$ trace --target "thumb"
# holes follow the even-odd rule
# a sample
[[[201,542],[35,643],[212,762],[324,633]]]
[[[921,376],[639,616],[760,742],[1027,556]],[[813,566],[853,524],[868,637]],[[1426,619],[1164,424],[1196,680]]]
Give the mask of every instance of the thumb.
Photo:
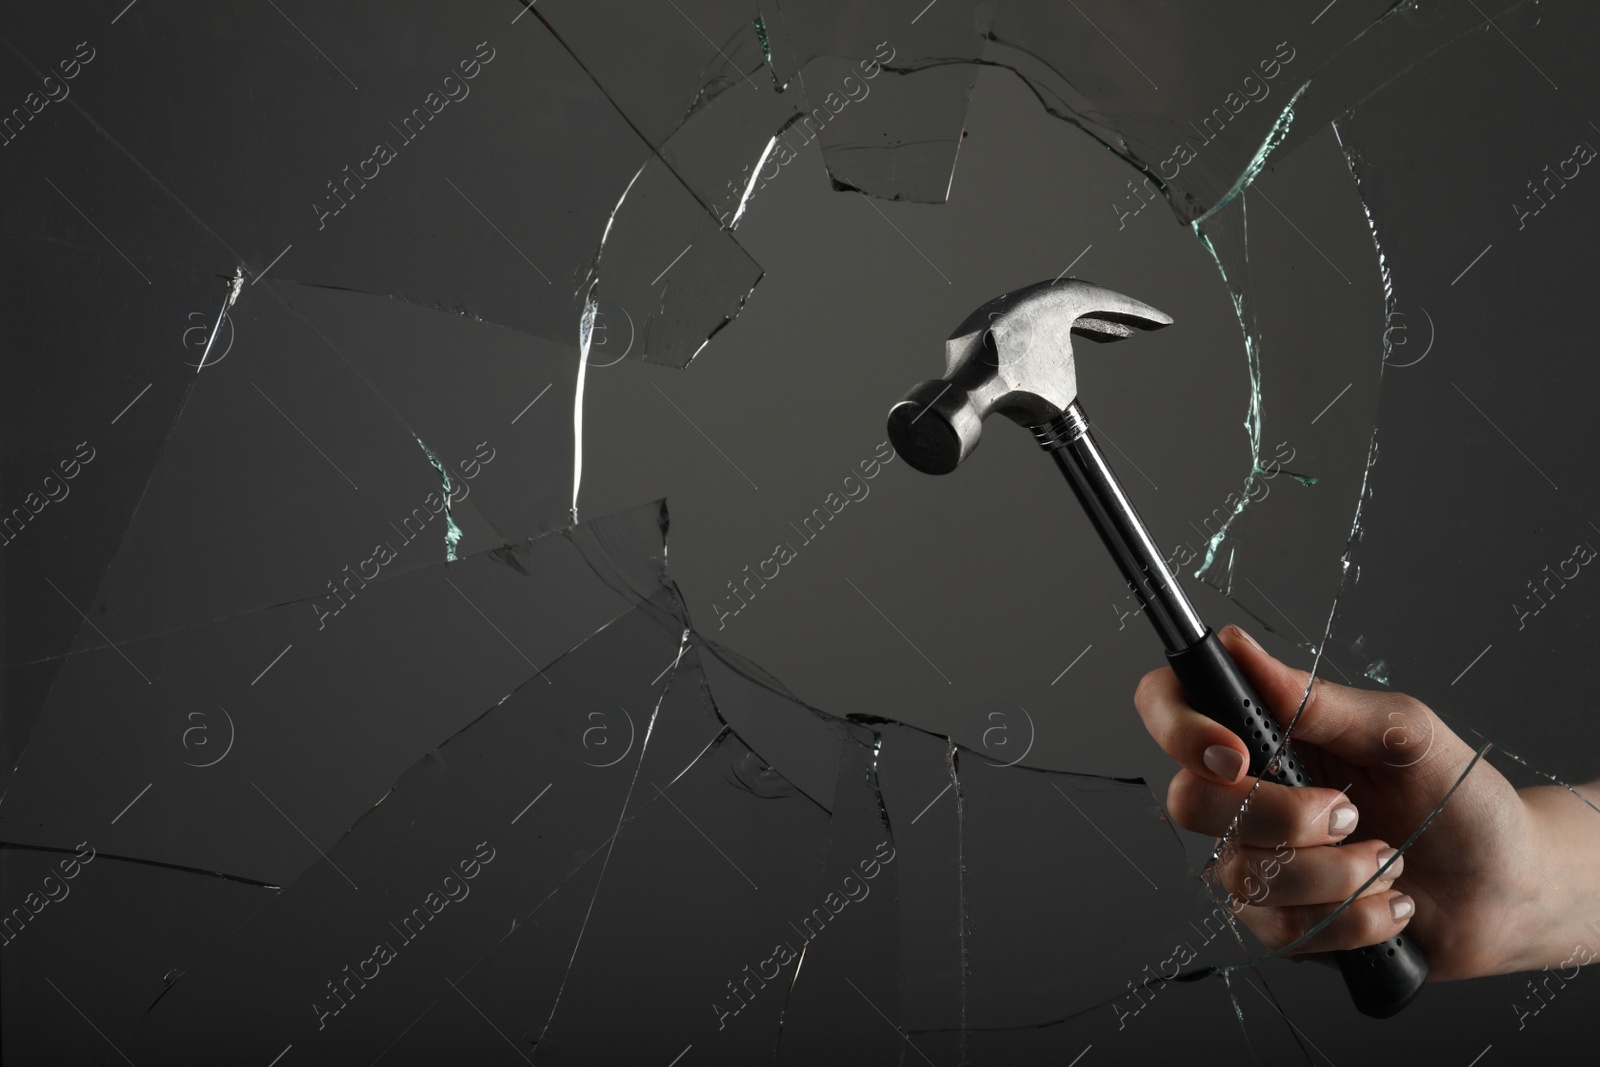
[[[1404,694],[1372,691],[1336,684],[1289,666],[1273,657],[1242,629],[1230,624],[1218,634],[1226,649],[1257,690],[1276,720],[1286,727],[1305,700],[1292,736],[1295,741],[1316,746],[1357,766],[1402,769],[1420,766],[1428,756],[1463,744],[1426,705]]]

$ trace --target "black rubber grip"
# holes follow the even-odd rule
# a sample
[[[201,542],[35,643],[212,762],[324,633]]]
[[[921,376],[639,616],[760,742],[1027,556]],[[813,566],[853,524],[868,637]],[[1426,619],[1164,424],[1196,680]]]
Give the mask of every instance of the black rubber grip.
[[[1244,741],[1250,752],[1249,775],[1292,787],[1313,785],[1288,744],[1281,744],[1282,733],[1259,696],[1226,651],[1215,633],[1209,630],[1199,642],[1168,657],[1192,707],[1227,727]],[[1386,1019],[1400,1012],[1416,998],[1428,978],[1429,965],[1416,944],[1403,933],[1380,944],[1337,953],[1338,962],[1355,1006],[1365,1015]]]

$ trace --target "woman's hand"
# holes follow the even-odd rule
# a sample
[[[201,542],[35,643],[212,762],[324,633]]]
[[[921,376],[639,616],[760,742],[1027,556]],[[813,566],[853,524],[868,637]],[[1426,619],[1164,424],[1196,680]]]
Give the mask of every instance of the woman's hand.
[[[1273,951],[1301,937],[1389,862],[1382,876],[1293,955],[1311,955],[1375,944],[1408,929],[1429,960],[1433,980],[1446,980],[1587,962],[1600,956],[1600,814],[1561,786],[1518,791],[1484,759],[1476,764],[1423,834],[1401,857],[1394,853],[1438,806],[1476,754],[1424,704],[1403,694],[1360,690],[1317,680],[1294,731],[1293,748],[1317,787],[1290,788],[1245,777],[1249,749],[1232,731],[1190,708],[1171,668],[1145,675],[1134,702],[1154,740],[1183,767],[1168,787],[1167,806],[1174,821],[1193,831],[1230,839],[1216,872],[1225,888],[1245,903],[1238,917]],[[1241,630],[1231,626],[1218,635],[1281,725],[1288,725],[1305,692],[1309,676],[1274,659]]]

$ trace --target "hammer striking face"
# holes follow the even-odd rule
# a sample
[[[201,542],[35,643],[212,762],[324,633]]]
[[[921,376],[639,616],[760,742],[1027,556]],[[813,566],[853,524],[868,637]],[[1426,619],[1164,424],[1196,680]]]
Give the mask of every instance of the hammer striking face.
[[[1062,415],[1077,396],[1071,334],[1104,343],[1131,336],[1133,329],[1152,330],[1172,324],[1171,317],[1141,302],[1088,282],[1070,278],[1034,284],[988,301],[961,322],[946,343],[947,372],[943,379],[920,382],[889,412],[888,431],[895,450],[911,465],[924,473],[941,474],[954,470],[976,447],[984,418],[996,411],[1029,428],[1043,425]]]

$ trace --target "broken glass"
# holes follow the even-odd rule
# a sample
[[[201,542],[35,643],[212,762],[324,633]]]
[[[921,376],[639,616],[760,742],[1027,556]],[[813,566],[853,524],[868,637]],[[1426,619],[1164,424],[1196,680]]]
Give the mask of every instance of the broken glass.
[[[1592,681],[1593,657],[1588,654],[1594,602],[1582,576],[1597,532],[1586,502],[1594,497],[1593,467],[1571,430],[1581,425],[1592,372],[1573,352],[1562,308],[1583,297],[1583,274],[1574,269],[1597,210],[1581,193],[1585,167],[1600,137],[1581,104],[1591,68],[1575,61],[1573,35],[1590,31],[1594,17],[1585,7],[1527,4],[1430,58],[1335,125],[1372,216],[1373,239],[1383,252],[1394,345],[1386,363],[1372,496],[1364,514],[1360,582],[1349,595],[1340,628],[1391,665],[1391,684],[1453,708],[1457,721],[1565,782],[1581,783],[1593,776],[1594,722],[1587,716],[1562,717],[1559,729],[1523,709],[1579,706]],[[1500,145],[1493,153],[1473,152],[1460,131],[1413,121],[1448,87]],[[1399,161],[1420,156],[1459,179],[1425,194],[1420,175]],[[1407,209],[1425,195],[1435,198],[1431,213]],[[1401,628],[1389,610],[1407,603],[1408,624]],[[1449,226],[1444,219],[1471,215],[1474,227]]]
[[[1560,310],[1583,284],[1584,177],[1600,133],[1583,110],[1594,17],[1575,3],[1261,4],[673,2],[645,11],[553,2],[326,12],[291,3],[203,17],[120,0],[101,10],[12,12],[1,132],[13,343],[0,423],[6,623],[0,749],[1,1041],[16,1062],[817,1062],[1119,1062],[1205,1048],[1208,1056],[1339,1063],[1364,1055],[1542,1058],[1586,1036],[1577,979],[1550,972],[1438,985],[1380,1031],[1359,1023],[1332,971],[1287,965],[1235,922],[1210,866],[1219,844],[1169,824],[1159,799],[1171,771],[1126,706],[1157,647],[1076,509],[1022,433],[994,426],[963,476],[922,479],[883,445],[883,412],[912,382],[935,375],[947,330],[997,291],[1062,274],[1090,276],[1175,314],[1173,331],[1079,356],[1083,402],[1109,455],[1212,626],[1237,620],[1317,676],[1424,698],[1487,764],[1524,786],[1593,779],[1587,566],[1600,534],[1585,506],[1583,338]]]

